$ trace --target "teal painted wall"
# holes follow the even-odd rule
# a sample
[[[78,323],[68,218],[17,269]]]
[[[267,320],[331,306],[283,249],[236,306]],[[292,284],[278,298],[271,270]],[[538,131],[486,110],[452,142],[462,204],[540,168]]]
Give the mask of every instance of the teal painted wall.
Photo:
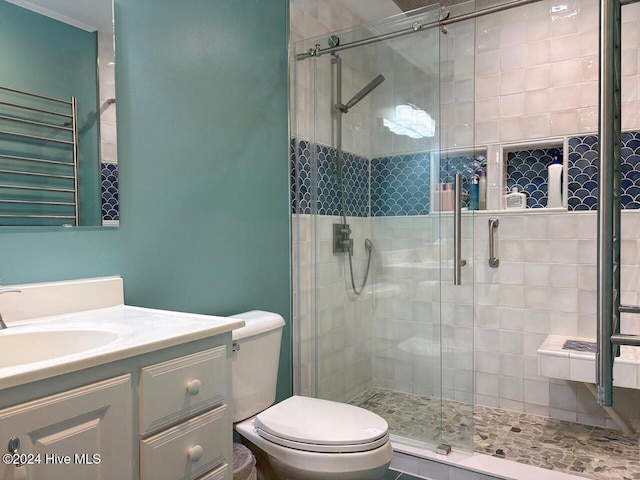
[[[125,298],[128,304],[222,315],[254,309],[272,310],[283,315],[287,322],[283,342],[278,390],[279,399],[291,394],[290,297],[287,102],[287,1],[279,0],[189,0],[189,7],[173,0],[116,0],[116,43],[121,226],[118,230],[44,232],[7,230],[0,232],[0,274],[6,284],[122,273],[125,283]]]
[[[97,46],[95,33],[88,32],[0,0],[0,85],[67,100],[76,95],[78,106],[80,201],[81,208],[80,217],[83,225],[101,225],[99,169],[97,74]],[[39,157],[71,161],[71,148],[33,142],[24,147],[25,141],[17,142],[10,137],[0,136],[0,151]],[[69,135],[59,136],[60,131],[46,130],[41,127],[25,128],[13,123],[0,123],[3,129],[57,138],[71,139]],[[2,93],[2,100],[29,104],[38,108],[60,111],[58,104],[33,99],[20,95]],[[41,115],[3,107],[2,113],[13,115],[26,115],[26,117],[57,124],[63,121],[49,115]],[[25,170],[25,163],[16,163],[12,168]],[[70,169],[49,172],[69,175]],[[65,184],[51,185],[71,188],[68,180]]]
[[[127,300],[132,304],[223,315],[254,309],[272,310],[290,320],[288,177],[286,0],[190,0],[187,6],[174,0],[116,0],[117,85],[119,133],[120,180],[121,222],[125,256],[123,267]],[[289,328],[285,334],[279,394],[290,392]]]

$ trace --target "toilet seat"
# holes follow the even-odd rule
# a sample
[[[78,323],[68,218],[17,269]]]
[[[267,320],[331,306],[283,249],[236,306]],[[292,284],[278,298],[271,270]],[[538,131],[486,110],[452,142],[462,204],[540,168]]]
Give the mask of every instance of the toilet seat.
[[[264,439],[282,446],[310,452],[327,453],[348,453],[363,452],[377,448],[388,442],[388,424],[383,418],[362,408],[341,403],[308,397],[293,396],[273,406],[257,415],[254,424],[257,433]]]

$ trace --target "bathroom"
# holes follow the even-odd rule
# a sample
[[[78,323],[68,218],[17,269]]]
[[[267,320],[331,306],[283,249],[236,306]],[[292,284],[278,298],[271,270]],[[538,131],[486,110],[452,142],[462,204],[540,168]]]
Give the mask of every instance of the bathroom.
[[[453,398],[460,410],[448,418],[439,414],[409,421],[391,465],[403,478],[533,478],[502,470],[494,448],[489,455],[471,456],[480,439],[474,433],[473,406],[501,409],[500,425],[520,412],[558,420],[616,428],[582,382],[538,376],[538,349],[549,334],[595,339],[595,212],[477,212],[463,215],[463,252],[471,262],[462,271],[462,285],[454,288],[450,271],[441,270],[439,238],[452,237],[452,220],[444,214],[434,219],[422,212],[391,217],[388,203],[374,219],[367,206],[371,196],[362,185],[358,194],[362,211],[348,218],[353,231],[355,282],[361,282],[367,259],[364,238],[373,240],[371,275],[364,293],[353,300],[345,256],[335,256],[325,248],[338,215],[291,214],[290,138],[297,136],[332,148],[330,103],[331,71],[320,56],[313,78],[295,64],[288,48],[312,49],[314,42],[298,42],[336,32],[343,44],[366,34],[356,27],[371,20],[380,32],[406,26],[407,20],[380,21],[401,11],[393,2],[357,2],[190,1],[188,10],[174,2],[114,0],[120,219],[118,228],[6,227],[0,233],[0,277],[4,286],[96,277],[122,276],[126,305],[225,316],[254,309],[276,312],[285,317],[276,398],[281,401],[294,393],[348,402],[371,389],[430,396],[439,411]],[[572,2],[555,20],[539,18],[534,30],[545,34],[534,41],[546,46],[548,82],[552,72],[574,75],[572,82],[555,85],[558,103],[541,87],[526,89],[528,63],[516,67],[511,84],[498,83],[501,46],[520,47],[520,55],[504,54],[505,61],[527,61],[528,6],[449,26],[446,35],[436,28],[424,33],[431,45],[423,49],[410,35],[399,41],[403,54],[395,57],[389,44],[343,51],[346,100],[382,71],[387,79],[344,116],[344,152],[368,161],[403,154],[425,155],[432,140],[418,140],[418,150],[405,138],[377,130],[377,110],[391,107],[391,86],[405,84],[437,121],[441,148],[491,160],[497,146],[561,148],[568,162],[569,139],[597,132],[597,3]],[[636,4],[623,9],[623,131],[638,129],[638,32]],[[623,301],[636,305],[638,220],[631,209],[623,214]],[[615,408],[637,432],[640,401],[635,388],[615,388]],[[500,268],[488,268],[488,219],[498,217]],[[551,59],[552,44],[569,45],[572,38],[573,56]],[[430,91],[418,89],[423,64],[432,65]],[[467,423],[456,439],[444,427],[462,417]],[[405,67],[413,44],[420,49],[411,69],[394,70],[394,61]],[[394,348],[415,334],[414,314],[425,318],[416,341]],[[434,454],[438,443],[453,443],[454,452],[447,456]],[[450,8],[452,17],[474,9],[465,3]],[[637,325],[623,323],[625,333],[639,333]],[[638,463],[637,438],[628,461]],[[421,278],[407,263],[427,267]],[[439,14],[427,9],[422,16],[433,21]],[[530,90],[541,95],[531,104],[526,101]],[[565,70],[552,63],[572,61]],[[427,291],[412,288],[425,280]],[[448,61],[454,77],[446,79]]]

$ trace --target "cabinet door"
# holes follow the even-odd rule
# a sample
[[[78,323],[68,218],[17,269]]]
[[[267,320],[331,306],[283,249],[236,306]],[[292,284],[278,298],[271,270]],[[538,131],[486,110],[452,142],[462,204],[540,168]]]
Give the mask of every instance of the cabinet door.
[[[29,480],[93,480],[132,479],[133,472],[132,455],[133,448],[131,408],[131,375],[118,377],[12,407],[0,411],[0,449],[4,450],[12,436],[20,437],[20,453],[33,454],[32,463],[26,466]],[[0,479],[12,478],[13,466],[2,463],[0,467]]]

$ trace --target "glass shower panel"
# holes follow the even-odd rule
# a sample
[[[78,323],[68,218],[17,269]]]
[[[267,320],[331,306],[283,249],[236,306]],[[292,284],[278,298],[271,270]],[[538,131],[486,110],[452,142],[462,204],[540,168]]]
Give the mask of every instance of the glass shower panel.
[[[467,407],[472,406],[473,288],[473,224],[470,212],[463,212],[463,252],[469,264],[462,270],[463,285],[454,288],[451,282],[453,226],[452,212],[442,212],[440,186],[457,167],[469,183],[474,154],[473,137],[473,28],[451,28],[448,37],[435,26],[441,12],[437,4],[410,16],[402,15],[325,37],[297,42],[294,55],[314,51],[312,58],[294,61],[292,172],[294,243],[294,331],[295,393],[355,404],[380,414],[388,421],[394,440],[433,449],[442,442],[471,450],[473,420]],[[402,30],[412,33],[370,41],[362,41]],[[347,46],[355,40],[359,45],[323,53],[331,45]],[[472,57],[454,61],[452,56],[460,51]],[[465,425],[451,433],[446,429],[455,423]],[[455,410],[443,408],[443,392],[449,403]],[[335,249],[348,250],[352,239],[352,255]],[[412,32],[417,24],[431,26]],[[446,94],[449,105],[440,107]]]
[[[363,394],[361,405],[379,412],[386,418],[397,441],[419,445],[432,449],[441,443],[442,422],[441,410],[440,285],[440,224],[432,218],[434,175],[439,144],[440,122],[440,32],[436,27],[418,33],[369,45],[365,48],[372,69],[383,74],[387,80],[381,87],[381,94],[372,98],[371,213],[373,240],[376,245],[373,319],[373,388]],[[388,31],[417,22],[427,24],[437,19],[439,9],[431,8],[418,17],[402,20],[388,26]]]
[[[474,213],[480,206],[480,173],[486,170],[486,152],[476,146],[474,133],[475,121],[474,113],[475,19],[451,24],[441,33],[440,50],[441,127],[437,192],[440,200],[438,218],[440,225],[441,262],[440,335],[442,354],[442,442],[466,450],[473,450],[474,353]],[[474,3],[468,2],[450,7],[452,17],[473,11]]]
[[[317,243],[314,219],[314,215],[317,193],[317,177],[315,169],[310,168],[316,163],[315,149],[310,147],[314,134],[313,116],[315,102],[314,81],[315,62],[296,62],[294,57],[305,44],[304,40],[293,44],[293,57],[291,66],[293,86],[290,90],[291,122],[290,157],[290,176],[292,227],[292,310],[294,321],[292,330],[293,358],[293,391],[299,395],[315,397],[315,353],[316,349],[315,334],[315,319],[316,285],[315,280],[316,264],[314,260]]]
[[[367,287],[359,294],[365,279],[369,257],[368,243],[371,238],[369,215],[369,133],[365,127],[369,121],[371,96],[379,94],[380,87],[375,84],[363,90],[376,75],[369,77],[364,65],[365,59],[355,56],[343,60],[342,55],[324,54],[294,63],[295,79],[294,98],[305,103],[309,109],[294,124],[292,185],[294,196],[294,233],[306,241],[300,253],[300,266],[294,265],[294,285],[301,294],[294,293],[294,311],[300,310],[301,319],[295,323],[301,343],[294,346],[295,363],[299,367],[293,380],[301,388],[295,392],[337,401],[346,402],[372,385],[371,339],[373,299],[370,285],[374,273],[367,275]],[[341,229],[350,230],[348,237],[353,240],[352,256],[345,252],[334,253],[333,237],[334,225],[345,225]],[[295,54],[329,46],[329,36],[296,43]],[[361,39],[366,32],[355,30],[335,33],[336,40],[345,43]],[[343,112],[334,107],[339,103],[348,111]],[[348,104],[357,92],[362,96]],[[299,117],[301,109],[296,107],[295,112]],[[304,130],[306,135],[297,135]]]

